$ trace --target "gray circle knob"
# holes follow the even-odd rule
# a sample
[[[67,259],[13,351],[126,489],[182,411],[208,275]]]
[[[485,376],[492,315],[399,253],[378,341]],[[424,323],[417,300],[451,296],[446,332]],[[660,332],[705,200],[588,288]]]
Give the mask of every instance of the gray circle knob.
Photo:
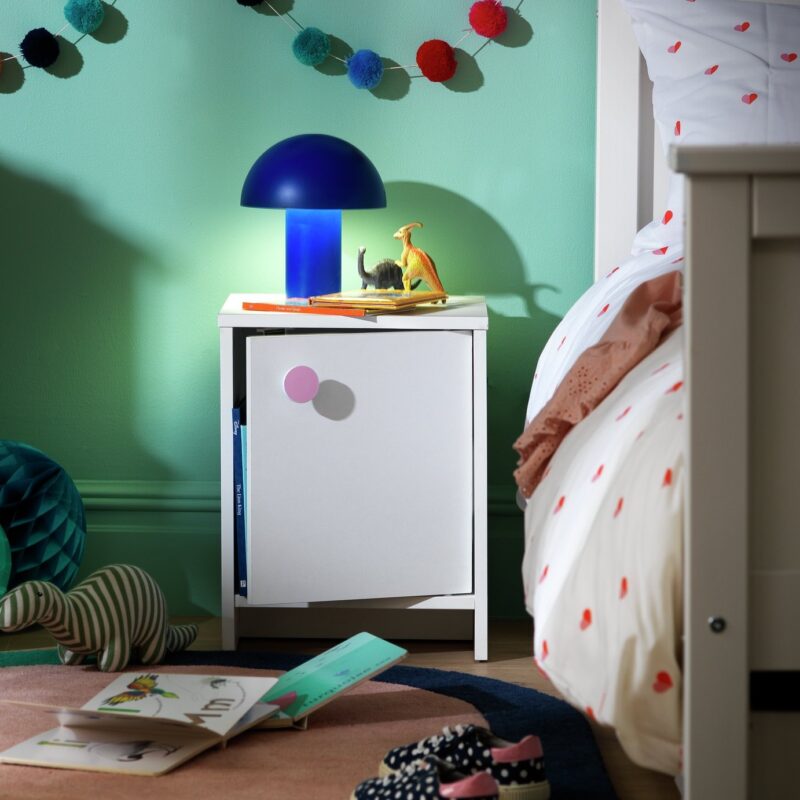
[[[727,624],[725,619],[721,617],[714,616],[709,618],[708,623],[710,628],[712,632],[717,633],[722,633],[726,628]]]

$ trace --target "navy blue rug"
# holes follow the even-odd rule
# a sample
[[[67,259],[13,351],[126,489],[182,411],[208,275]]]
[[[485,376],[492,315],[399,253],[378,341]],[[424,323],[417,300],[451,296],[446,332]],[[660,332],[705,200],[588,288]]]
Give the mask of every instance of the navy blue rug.
[[[485,718],[494,732],[503,738],[516,740],[530,733],[538,734],[542,740],[548,777],[551,783],[553,800],[616,800],[616,796],[588,723],[582,715],[566,703],[540,692],[498,680],[451,671],[403,666],[395,666],[375,677],[375,681],[400,684],[439,693],[465,701],[477,709]],[[262,669],[289,670],[311,657],[285,654],[249,652],[187,651],[170,655],[165,663],[173,665],[207,665]],[[0,666],[19,666],[58,662],[54,649],[0,654]]]

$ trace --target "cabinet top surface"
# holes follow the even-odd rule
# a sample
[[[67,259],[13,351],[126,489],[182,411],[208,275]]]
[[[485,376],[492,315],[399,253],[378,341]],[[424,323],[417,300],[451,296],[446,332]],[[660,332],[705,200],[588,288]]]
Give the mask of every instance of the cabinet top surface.
[[[283,294],[230,294],[217,316],[218,326],[222,328],[232,327],[255,328],[303,328],[372,330],[376,329],[419,330],[488,329],[488,317],[485,299],[480,296],[450,296],[445,305],[425,306],[407,312],[369,315],[362,317],[351,317],[298,312],[279,312],[245,311],[242,307],[242,302],[257,302],[277,304],[286,303]]]

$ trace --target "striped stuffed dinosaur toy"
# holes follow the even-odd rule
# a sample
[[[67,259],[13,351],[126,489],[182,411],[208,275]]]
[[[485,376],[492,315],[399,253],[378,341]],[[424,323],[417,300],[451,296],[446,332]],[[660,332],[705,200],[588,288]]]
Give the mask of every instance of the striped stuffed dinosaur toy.
[[[168,625],[165,599],[159,587],[152,577],[139,567],[128,565],[111,565],[97,571],[66,593],[50,583],[33,580],[19,585],[0,599],[0,630],[11,633],[39,622],[57,640],[59,659],[66,665],[81,664],[89,654],[97,654],[99,670],[106,672],[123,670],[132,658],[141,664],[158,664],[167,652],[176,652],[185,648],[197,637],[196,625]]]

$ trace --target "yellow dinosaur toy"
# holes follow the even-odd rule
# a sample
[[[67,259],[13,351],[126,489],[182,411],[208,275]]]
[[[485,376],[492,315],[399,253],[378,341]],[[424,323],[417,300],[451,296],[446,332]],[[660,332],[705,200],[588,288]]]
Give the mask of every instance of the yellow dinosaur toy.
[[[411,230],[416,227],[423,228],[422,222],[413,222],[398,229],[392,237],[403,241],[403,250],[400,258],[396,263],[404,270],[402,278],[404,291],[411,291],[411,281],[417,279],[424,281],[432,291],[445,292],[444,288],[439,278],[434,261],[425,251],[412,245],[411,240]],[[443,298],[442,303],[447,302]]]

